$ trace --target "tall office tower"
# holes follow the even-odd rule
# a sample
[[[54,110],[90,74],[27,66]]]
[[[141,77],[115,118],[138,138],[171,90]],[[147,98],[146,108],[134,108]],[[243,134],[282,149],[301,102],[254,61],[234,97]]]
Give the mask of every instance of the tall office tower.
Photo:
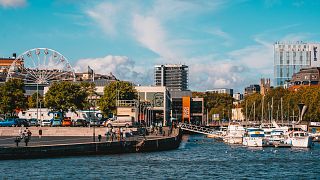
[[[154,82],[156,86],[166,86],[169,90],[174,91],[183,91],[188,90],[188,66],[179,64],[168,64],[164,65],[155,65],[154,68]]]
[[[294,73],[298,73],[301,68],[314,67],[319,67],[320,65],[319,53],[318,52],[320,49],[320,43],[305,43],[300,41],[298,42],[284,42],[286,43],[278,42],[274,43],[274,70],[275,86],[281,86],[285,84],[285,82],[291,79]]]

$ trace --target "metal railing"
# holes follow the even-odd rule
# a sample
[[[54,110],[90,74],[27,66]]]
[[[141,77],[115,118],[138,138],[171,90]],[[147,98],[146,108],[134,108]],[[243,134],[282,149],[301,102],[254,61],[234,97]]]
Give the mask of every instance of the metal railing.
[[[184,123],[180,123],[179,125],[182,130],[185,130],[198,133],[203,134],[209,135],[213,134],[217,134],[217,131],[213,129],[200,126]]]

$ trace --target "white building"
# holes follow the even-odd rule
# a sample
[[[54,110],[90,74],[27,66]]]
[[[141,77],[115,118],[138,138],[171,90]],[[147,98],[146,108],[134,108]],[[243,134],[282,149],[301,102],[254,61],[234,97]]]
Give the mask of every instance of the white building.
[[[214,88],[216,89],[206,90],[206,92],[209,92],[221,94],[228,94],[232,96],[233,96],[233,89],[225,88]]]
[[[244,100],[243,99],[243,94],[239,93],[235,93],[234,95],[233,93],[233,98],[238,101]]]
[[[320,67],[319,57],[320,43],[307,43],[298,41],[300,42],[276,42],[274,45],[274,70],[275,86],[280,86],[284,85],[286,81],[291,79],[293,74],[299,72],[300,68],[316,67]]]

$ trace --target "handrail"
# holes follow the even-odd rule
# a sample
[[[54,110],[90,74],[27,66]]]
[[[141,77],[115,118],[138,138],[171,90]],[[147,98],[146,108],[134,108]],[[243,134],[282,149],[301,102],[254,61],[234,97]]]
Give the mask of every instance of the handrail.
[[[208,135],[213,134],[217,134],[218,131],[214,130],[213,129],[200,126],[184,123],[180,123],[179,125],[181,129],[190,131],[194,132]]]

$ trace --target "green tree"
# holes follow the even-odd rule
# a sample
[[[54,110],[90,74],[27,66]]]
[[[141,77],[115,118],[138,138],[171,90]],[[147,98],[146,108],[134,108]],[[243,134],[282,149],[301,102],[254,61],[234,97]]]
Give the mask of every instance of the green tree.
[[[87,92],[88,97],[87,98],[85,102],[84,103],[84,109],[88,109],[95,105],[94,102],[97,98],[98,100],[100,96],[96,91],[96,88],[94,83],[92,82],[82,82],[81,81],[80,86],[82,90],[83,91]]]
[[[193,92],[192,95],[194,97],[200,97],[204,98],[205,105],[205,109],[207,109],[209,113],[209,117],[212,117],[213,114],[219,114],[220,119],[231,119],[231,115],[233,104],[233,98],[228,94],[223,94],[208,92],[204,93],[200,92]]]
[[[135,89],[131,83],[130,82],[122,81],[116,81],[112,82],[104,88],[104,94],[101,98],[99,102],[99,107],[102,112],[106,114],[113,113],[115,113],[116,109],[116,101],[117,99],[122,100],[132,100],[137,99],[137,93]]]
[[[65,112],[69,110],[73,111],[73,112],[77,110],[78,109],[83,110],[87,102],[88,93],[85,88],[82,88],[81,85],[73,83],[74,82],[68,82],[62,81],[64,82],[56,82],[51,85],[48,91],[45,95],[45,106],[55,111]]]
[[[37,93],[32,94],[32,96],[29,96],[27,99],[28,108],[36,108],[37,106],[37,94],[38,96],[38,107],[40,107],[40,103],[41,103],[41,107],[42,107],[45,105],[41,102],[43,102],[43,96],[40,95],[40,94],[36,92]]]
[[[3,84],[0,88],[0,92],[1,96],[0,101],[0,110],[2,114],[10,113],[12,115],[15,111],[20,110],[25,110],[27,107],[26,98],[24,95],[24,83],[22,80],[16,79],[11,79]]]

